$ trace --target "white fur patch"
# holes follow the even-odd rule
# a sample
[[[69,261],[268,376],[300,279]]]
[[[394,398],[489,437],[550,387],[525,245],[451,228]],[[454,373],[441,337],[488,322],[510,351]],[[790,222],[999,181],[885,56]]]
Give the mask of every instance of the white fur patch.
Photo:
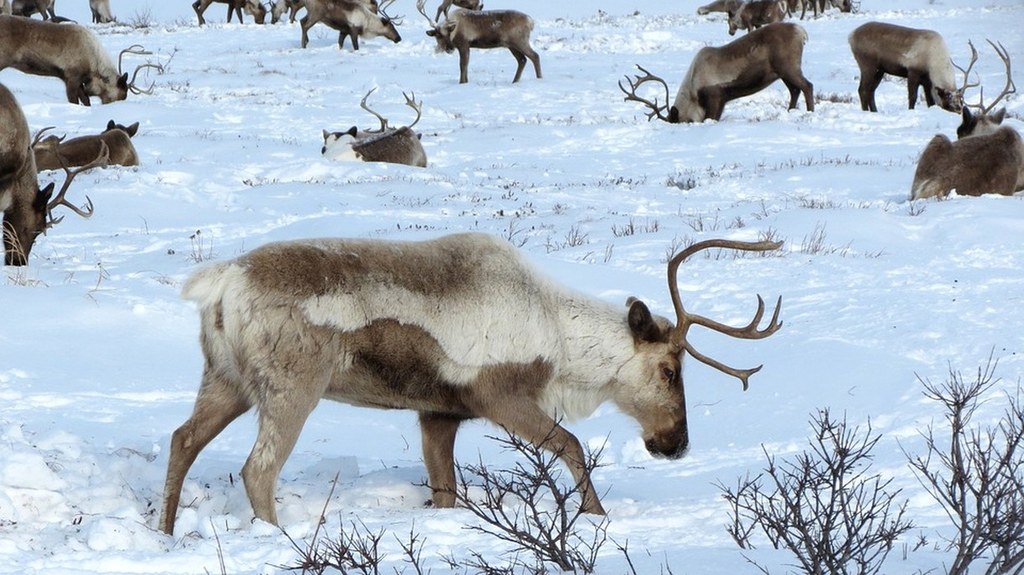
[[[335,161],[362,161],[352,148],[355,138],[347,133],[332,133],[325,138],[324,147],[322,153],[325,158]]]

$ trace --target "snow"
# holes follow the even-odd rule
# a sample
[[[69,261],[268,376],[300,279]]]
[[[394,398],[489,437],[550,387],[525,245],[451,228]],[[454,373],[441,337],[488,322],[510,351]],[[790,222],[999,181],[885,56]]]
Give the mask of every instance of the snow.
[[[110,54],[142,43],[166,73],[142,73],[155,90],[112,105],[67,105],[59,81],[4,70],[0,80],[16,93],[33,131],[51,125],[70,136],[99,132],[110,118],[123,124],[139,121],[139,168],[112,167],[79,175],[68,197],[81,204],[87,194],[97,207],[88,221],[72,214],[37,242],[27,268],[4,268],[0,281],[0,574],[220,573],[219,551],[227,573],[277,573],[296,558],[288,538],[273,526],[255,522],[238,474],[255,437],[254,417],[242,417],[204,450],[188,474],[173,538],[157,530],[170,433],[189,415],[202,368],[196,310],[177,295],[185,278],[208,261],[223,261],[272,240],[324,236],[415,239],[471,229],[510,238],[535,265],[559,282],[613,303],[635,294],[665,316],[673,315],[665,284],[665,256],[688,239],[719,237],[749,240],[768,233],[787,242],[777,258],[715,254],[683,264],[679,281],[687,308],[735,325],[749,322],[757,294],[783,298],[783,329],[764,341],[742,341],[694,329],[695,347],[733,366],[764,365],[744,394],[738,382],[693,361],[685,369],[692,450],[683,460],[654,460],[643,447],[637,424],[608,405],[568,428],[588,446],[605,450],[594,479],[609,514],[609,535],[628,546],[639,572],[738,573],[752,569],[725,530],[727,508],[716,486],[763,469],[763,448],[780,458],[806,448],[811,413],[823,407],[883,434],[873,462],[911,501],[910,515],[933,544],[914,552],[893,550],[884,573],[938,570],[951,556],[940,543],[952,530],[908,469],[902,450],[923,450],[920,430],[943,421],[939,407],[923,398],[920,377],[942,382],[950,367],[971,373],[994,353],[1003,390],[1015,387],[1024,370],[1024,203],[1019,196],[907,201],[917,156],[936,132],[954,136],[959,117],[935,108],[906,109],[905,83],[886,80],[877,91],[878,115],[860,111],[856,95],[858,73],[845,37],[862,22],[880,20],[941,31],[956,62],[966,62],[971,39],[981,54],[975,70],[990,96],[1004,84],[1003,66],[983,39],[1000,40],[1017,61],[1024,52],[1024,5],[1018,0],[906,0],[801,22],[809,33],[803,68],[820,98],[814,113],[784,110],[789,97],[781,83],[727,106],[721,122],[679,126],[647,121],[641,106],[625,101],[615,84],[638,64],[665,77],[673,93],[697,49],[729,40],[724,16],[697,17],[694,5],[654,0],[563,2],[520,0],[514,6],[533,15],[544,79],[535,79],[530,66],[513,86],[514,59],[505,51],[473,51],[467,85],[459,85],[457,56],[437,53],[410,0],[402,0],[389,12],[405,14],[399,45],[378,37],[339,52],[334,32],[317,25],[306,50],[299,49],[299,25],[224,24],[220,4],[207,11],[208,26],[198,27],[187,2],[114,2],[114,14],[127,25],[90,25]],[[502,545],[463,526],[476,520],[466,511],[428,509],[415,413],[370,410],[325,402],[314,412],[282,473],[277,493],[281,525],[298,541],[312,534],[336,473],[340,483],[328,502],[328,530],[355,520],[401,535],[413,528],[425,539],[424,561],[436,574],[447,570],[441,554],[465,557],[473,549],[500,561]],[[357,103],[374,86],[371,105],[398,126],[412,121],[402,91],[424,102],[420,130],[430,167],[331,162],[320,158],[321,131],[377,124]],[[496,429],[477,421],[462,428],[455,454],[460,461],[509,466],[517,461],[488,438]],[[765,544],[751,556],[781,573],[792,557]],[[598,564],[601,573],[626,573],[625,559],[608,543]],[[398,542],[387,536],[385,570],[403,568]],[[86,3],[62,1],[58,12],[87,23]],[[1009,124],[1021,131],[1024,99],[1008,99]],[[981,410],[989,417],[1001,411],[998,392]]]

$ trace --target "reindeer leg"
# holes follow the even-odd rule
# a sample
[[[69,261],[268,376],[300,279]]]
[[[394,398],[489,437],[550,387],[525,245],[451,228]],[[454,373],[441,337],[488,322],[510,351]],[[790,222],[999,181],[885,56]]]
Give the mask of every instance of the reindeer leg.
[[[461,45],[457,46],[459,54],[460,76],[459,84],[468,83],[468,75],[469,53],[470,49],[468,45]]]
[[[859,84],[858,93],[861,103],[862,111],[878,112],[875,101],[875,92],[885,74],[880,70],[865,70],[862,66],[861,71],[861,78]]]
[[[527,60],[525,55],[517,49],[512,47],[508,47],[517,62],[517,68],[514,76],[513,83],[517,83],[521,78],[522,73],[525,68],[526,62]]]
[[[933,94],[933,85],[929,75],[926,74],[921,77],[921,86],[924,92],[927,106],[931,107],[935,105],[936,101]]]
[[[235,391],[231,383],[207,370],[203,375],[202,382],[191,417],[173,433],[170,446],[170,452],[164,492],[164,501],[160,526],[161,530],[172,536],[183,483],[185,476],[201,450],[234,420],[249,409],[250,405]]]
[[[914,110],[916,104],[918,89],[921,83],[921,77],[916,71],[908,70],[907,80],[908,96],[909,109]],[[927,91],[926,93],[926,99],[927,97]]]
[[[541,71],[540,60],[539,56],[530,46],[526,46],[521,48],[522,52],[531,60],[535,69],[536,78],[541,80],[542,76]]]
[[[358,41],[361,30],[353,28],[349,28],[349,36],[350,36],[354,51],[359,51],[359,43]]]
[[[463,419],[446,415],[420,412],[419,417],[424,461],[428,475],[428,484],[431,489],[433,506],[440,508],[454,508],[456,483],[453,452],[457,431]]]
[[[307,12],[307,15],[300,19],[301,37],[301,47],[306,49],[308,42],[308,29],[312,27],[317,21],[311,21]]]
[[[788,109],[792,110],[796,108],[799,94],[803,94],[807,111],[814,111],[813,86],[806,78],[801,75],[795,75],[790,79],[782,79],[790,93],[790,101]]]
[[[203,13],[209,4],[213,0],[206,1],[204,4],[203,0],[196,0],[192,5],[193,8],[197,15],[200,27],[206,23],[204,18]]]

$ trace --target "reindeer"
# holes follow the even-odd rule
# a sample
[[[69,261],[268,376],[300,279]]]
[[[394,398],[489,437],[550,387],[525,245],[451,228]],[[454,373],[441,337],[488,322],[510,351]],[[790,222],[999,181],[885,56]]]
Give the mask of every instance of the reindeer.
[[[53,210],[62,205],[87,219],[93,212],[92,202],[86,196],[87,208],[81,209],[66,200],[65,196],[75,176],[82,171],[104,165],[107,159],[107,150],[103,146],[92,161],[76,170],[64,169],[66,178],[58,194],[53,198],[54,182],[39,188],[36,165],[30,148],[29,129],[24,115],[16,99],[4,85],[0,83],[0,123],[6,135],[0,139],[0,210],[3,214],[4,265],[25,266],[37,236],[64,219],[52,217]]]
[[[743,3],[743,0],[715,0],[708,4],[698,7],[697,12],[698,15],[706,15],[713,12],[724,12],[730,14],[734,13]]]
[[[447,18],[449,9],[453,5],[459,8],[476,11],[483,10],[483,3],[479,0],[442,0],[437,10],[434,20],[439,21],[442,14]]]
[[[110,8],[109,0],[89,0],[89,3],[92,16],[92,22],[97,24],[104,23],[110,23],[115,21]]]
[[[121,60],[125,54],[149,54],[136,44],[120,52],[117,68],[91,31],[80,25],[69,23],[57,24],[10,16],[0,16],[0,70],[11,67],[29,74],[57,77],[65,82],[67,101],[89,106],[91,96],[99,97],[103,104],[126,99],[128,93],[151,93],[136,86],[135,79],[140,70],[150,67],[162,70],[162,66],[147,63],[137,67],[130,81],[127,72],[121,73]]]
[[[63,137],[49,136],[43,139],[41,135],[51,128],[42,129],[35,137],[32,145],[37,171],[52,170],[64,167],[73,167],[85,165],[91,162],[105,146],[108,151],[108,165],[139,166],[139,158],[131,139],[137,131],[139,126],[138,121],[129,126],[119,125],[110,120],[102,134],[82,136],[65,141]]]
[[[941,35],[931,30],[909,28],[881,22],[868,22],[855,29],[849,36],[849,43],[861,74],[858,90],[862,110],[876,112],[875,91],[886,73],[907,79],[909,109],[914,109],[918,96],[918,87],[923,88],[926,102],[929,107],[938,104],[943,110],[958,113],[962,110],[964,89],[972,87],[965,82],[959,89],[955,84],[953,66],[947,47]]]
[[[415,102],[415,94],[407,95],[403,92],[407,105],[416,112],[416,117],[410,125],[397,128],[389,128],[387,119],[368,107],[367,99],[377,88],[373,88],[362,98],[360,106],[379,120],[381,125],[379,130],[359,131],[355,125],[345,132],[335,132],[323,131],[324,144],[322,148],[322,155],[334,160],[394,163],[426,168],[427,162],[426,155],[420,142],[420,135],[412,130],[421,117],[422,102]]]
[[[200,26],[205,25],[204,11],[214,2],[228,4],[227,15],[227,22],[231,23],[232,17],[232,12],[236,14],[239,22],[244,23],[242,14],[243,10],[254,17],[254,21],[258,24],[265,24],[266,8],[259,0],[196,0],[192,6],[197,15],[198,21]]]
[[[59,19],[55,14],[54,5],[54,0],[10,0],[5,3],[3,10],[0,13],[30,18],[38,12],[43,20]]]
[[[534,26],[532,18],[521,12],[510,10],[498,10],[478,11],[458,10],[442,23],[430,19],[425,10],[425,0],[417,0],[417,9],[427,20],[431,28],[426,33],[437,41],[436,51],[451,53],[457,50],[459,54],[460,74],[459,84],[468,83],[468,68],[470,48],[482,48],[487,49],[504,47],[510,50],[517,62],[517,69],[513,80],[514,84],[519,81],[526,64],[527,58],[532,62],[538,79],[542,78],[539,55],[530,46],[530,34]]]
[[[680,300],[676,276],[679,264],[694,254],[710,248],[762,251],[778,249],[782,243],[709,240],[691,245],[668,262],[669,289],[678,323],[653,315],[642,301],[630,297],[627,311],[556,285],[537,274],[507,241],[481,234],[463,233],[420,242],[349,239],[316,239],[268,244],[238,258],[200,270],[185,283],[183,296],[198,303],[205,368],[192,416],[172,434],[160,529],[172,535],[183,481],[199,452],[233,420],[255,406],[259,417],[258,437],[241,473],[256,518],[277,524],[274,494],[278,476],[306,420],[322,397],[355,405],[418,411],[425,464],[434,507],[452,507],[455,502],[454,442],[461,422],[481,417],[558,456],[571,471],[580,490],[582,512],[605,514],[585,467],[581,443],[558,422],[587,416],[609,399],[641,424],[646,448],[654,455],[679,459],[689,448],[682,370],[684,353],[742,381],[745,390],[749,377],[761,368],[735,369],[700,353],[687,340],[688,329],[697,324],[739,339],[764,339],[779,330],[780,297],[768,326],[760,328],[765,304],[759,295],[754,319],[745,327],[732,327],[686,311]]]
[[[786,9],[785,0],[752,0],[742,3],[735,11],[729,11],[729,36],[735,35],[737,30],[742,29],[748,32],[766,25],[784,20],[786,16]]]
[[[300,20],[301,34],[301,47],[306,48],[308,41],[308,30],[317,23],[321,22],[339,32],[338,49],[343,48],[344,40],[346,36],[351,38],[354,51],[359,49],[358,39],[382,36],[397,44],[402,39],[396,28],[396,21],[388,15],[385,11],[395,0],[386,0],[372,9],[369,3],[362,0],[305,0],[307,14]]]
[[[689,122],[701,122],[707,119],[720,120],[726,102],[761,91],[778,79],[782,79],[790,93],[789,109],[794,109],[801,91],[808,111],[814,111],[813,86],[804,76],[801,70],[803,47],[807,40],[806,31],[798,25],[790,23],[776,23],[762,27],[721,47],[703,47],[695,56],[679,88],[673,105],[667,109],[669,91],[666,81],[637,65],[643,76],[638,75],[632,80],[627,77],[628,89],[619,81],[619,88],[626,95],[625,100],[639,102],[652,109],[647,115],[649,120],[656,118],[670,123]],[[638,96],[636,90],[643,84],[651,81],[659,83],[664,87],[666,105],[659,105],[657,99],[653,101]]]
[[[275,24],[279,22],[285,10],[289,10],[289,22],[294,23],[296,18],[297,12],[301,9],[305,8],[305,0],[278,0],[272,3],[271,8],[271,23]]]

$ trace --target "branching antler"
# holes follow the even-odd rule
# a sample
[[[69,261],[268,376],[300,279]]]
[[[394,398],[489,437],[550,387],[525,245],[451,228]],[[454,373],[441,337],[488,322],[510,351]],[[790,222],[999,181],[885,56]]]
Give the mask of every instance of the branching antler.
[[[1006,77],[1006,83],[999,95],[988,105],[984,105],[983,85],[979,91],[979,97],[978,104],[972,107],[978,108],[982,114],[989,114],[995,107],[1000,102],[1008,95],[1016,93],[1016,87],[1012,77],[1011,59],[1005,47],[1000,43],[994,43],[990,40],[986,39],[1003,62],[1005,67]]]
[[[968,41],[971,52],[971,59],[966,69],[961,67],[951,60],[952,65],[959,71],[963,73],[964,79],[962,86],[958,89],[961,95],[969,88],[980,86],[980,81],[973,83],[969,83],[969,75],[978,58],[978,53],[972,42]]]
[[[384,0],[379,2],[377,8],[378,13],[384,18],[390,21],[396,25],[401,25],[403,18],[401,17],[393,17],[386,13],[386,11],[393,3],[394,5],[395,0]]]
[[[403,95],[406,101],[406,105],[412,108],[416,112],[416,116],[413,122],[406,127],[412,128],[420,120],[422,107],[422,101],[417,102],[415,99],[415,93],[411,92],[408,96],[403,90]]]
[[[94,207],[90,198],[86,195],[86,207],[82,209],[69,202],[65,198],[66,193],[75,177],[80,173],[96,167],[102,167],[109,164],[109,149],[105,142],[101,142],[100,152],[93,161],[74,170],[69,169],[65,158],[58,152],[57,157],[66,175],[65,180],[59,192],[47,205],[47,212],[49,217],[48,228],[61,222],[64,217],[54,218],[51,211],[62,205],[70,209],[81,217],[88,218],[93,214]]]
[[[618,84],[620,89],[626,96],[623,100],[640,102],[653,110],[646,114],[649,121],[656,117],[661,120],[668,122],[669,118],[661,113],[668,108],[669,90],[667,83],[660,77],[654,75],[644,68],[639,65],[636,66],[644,75],[636,75],[632,81],[628,75],[624,77],[630,88],[627,90],[623,85],[621,79]],[[659,106],[657,98],[652,101],[638,96],[636,92],[639,87],[643,84],[651,81],[660,83],[664,87],[665,95],[665,106]]]
[[[30,148],[34,148],[43,140],[43,136],[46,132],[55,128],[54,126],[48,126],[37,131],[30,145]],[[58,138],[55,136],[53,136],[58,144],[63,141],[66,135]]]
[[[437,28],[437,21],[430,18],[425,9],[425,0],[417,0],[416,4],[416,8],[419,13],[427,20],[431,28]]]
[[[685,337],[691,325],[700,325],[732,337],[747,339],[760,339],[773,335],[783,324],[778,320],[782,302],[780,295],[769,324],[763,328],[759,328],[766,307],[761,296],[757,295],[757,310],[751,322],[742,327],[729,326],[699,315],[686,312],[679,296],[677,272],[680,264],[695,253],[710,248],[723,248],[750,251],[766,251],[778,249],[782,246],[782,242],[763,241],[755,242],[747,242],[719,239],[713,239],[693,244],[671,258],[668,265],[668,277],[669,291],[677,317],[677,324],[671,336],[673,342],[696,359],[716,369],[741,380],[745,391],[748,387],[748,378],[761,369],[761,366],[748,369],[739,369],[730,367],[695,350]]]
[[[141,70],[147,68],[153,68],[163,73],[164,69],[163,65],[147,62],[136,67],[128,84],[129,89],[132,93],[139,94],[152,94],[152,92],[155,82],[147,89],[142,89],[136,86],[135,82],[138,75]],[[138,43],[120,51],[118,58],[118,74],[125,74],[122,70],[123,58],[124,54],[143,55],[150,55],[153,53],[146,50]]]
[[[384,133],[388,128],[388,120],[367,106],[367,98],[378,88],[374,87],[369,90],[365,96],[361,99],[360,106],[362,108],[377,118],[381,124],[381,128],[378,130],[366,130],[366,132],[375,133]]]

